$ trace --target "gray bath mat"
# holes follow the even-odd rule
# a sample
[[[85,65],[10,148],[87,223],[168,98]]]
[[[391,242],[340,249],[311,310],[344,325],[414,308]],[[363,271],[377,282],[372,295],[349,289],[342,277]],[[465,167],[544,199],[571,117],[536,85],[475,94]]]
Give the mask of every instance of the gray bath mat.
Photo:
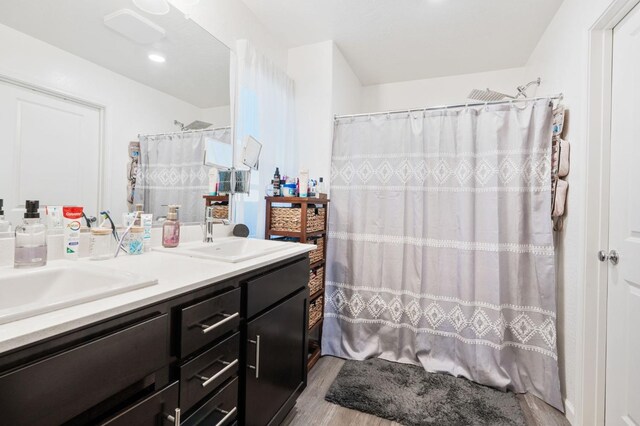
[[[515,394],[503,392],[459,378],[444,374],[427,373],[422,367],[391,362],[379,359],[371,359],[366,361],[346,361],[325,397],[327,401],[349,408],[354,409],[406,425],[511,425],[525,426],[525,419]]]

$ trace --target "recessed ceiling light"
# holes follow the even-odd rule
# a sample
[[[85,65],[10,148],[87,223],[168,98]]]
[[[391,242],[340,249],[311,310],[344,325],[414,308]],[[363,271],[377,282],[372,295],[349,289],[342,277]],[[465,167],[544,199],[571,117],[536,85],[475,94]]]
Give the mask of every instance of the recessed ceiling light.
[[[141,10],[150,14],[158,15],[162,15],[167,14],[170,10],[170,6],[167,0],[133,0],[133,3]]]
[[[149,54],[148,57],[151,61],[159,63],[164,63],[166,60],[167,59],[163,56],[158,54]]]

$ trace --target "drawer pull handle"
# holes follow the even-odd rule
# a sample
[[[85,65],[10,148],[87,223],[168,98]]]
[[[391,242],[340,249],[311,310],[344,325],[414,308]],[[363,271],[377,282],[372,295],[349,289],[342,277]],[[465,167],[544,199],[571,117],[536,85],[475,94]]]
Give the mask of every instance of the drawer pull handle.
[[[255,366],[248,365],[248,368],[255,370],[255,378],[257,379],[259,378],[260,360],[260,335],[256,335],[256,340],[248,340],[248,342],[256,345],[256,362]]]
[[[220,426],[224,425],[227,421],[235,415],[237,411],[237,407],[235,407],[229,411],[226,411],[219,408],[215,410],[225,415],[221,421],[216,424],[216,426]]]
[[[215,381],[239,363],[238,359],[231,362],[219,361],[226,366],[213,376],[209,378],[202,376],[195,376],[199,379],[203,381],[202,386],[203,388],[207,386],[211,383]]]
[[[239,312],[237,312],[233,314],[222,314],[225,318],[222,320],[212,325],[200,324],[197,325],[202,328],[202,333],[205,334],[217,328],[234,319],[239,317]]]
[[[167,415],[166,418],[168,420],[174,424],[174,426],[180,426],[181,418],[181,412],[180,408],[176,408],[175,410],[175,414],[174,416],[170,415]]]

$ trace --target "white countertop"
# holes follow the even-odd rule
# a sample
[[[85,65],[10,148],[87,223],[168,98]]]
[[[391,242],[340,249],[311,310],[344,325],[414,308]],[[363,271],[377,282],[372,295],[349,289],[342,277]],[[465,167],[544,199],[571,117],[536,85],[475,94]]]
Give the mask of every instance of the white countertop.
[[[311,251],[315,246],[307,244],[274,242],[272,244],[287,244],[291,247],[238,263],[226,263],[152,251],[138,256],[130,256],[122,255],[117,258],[98,262],[82,259],[76,261],[88,264],[96,263],[102,266],[131,272],[158,279],[158,284],[28,318],[0,325],[0,354],[59,334],[180,295],[223,280]],[[59,261],[53,261],[44,267],[55,266]]]

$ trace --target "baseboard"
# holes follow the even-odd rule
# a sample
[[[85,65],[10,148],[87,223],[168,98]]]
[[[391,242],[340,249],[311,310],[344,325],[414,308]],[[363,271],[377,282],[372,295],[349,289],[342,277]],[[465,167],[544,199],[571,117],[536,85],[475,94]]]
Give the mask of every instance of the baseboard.
[[[577,422],[575,409],[574,405],[568,400],[566,399],[564,400],[565,410],[565,416],[567,419],[571,424],[572,425],[577,426]]]

